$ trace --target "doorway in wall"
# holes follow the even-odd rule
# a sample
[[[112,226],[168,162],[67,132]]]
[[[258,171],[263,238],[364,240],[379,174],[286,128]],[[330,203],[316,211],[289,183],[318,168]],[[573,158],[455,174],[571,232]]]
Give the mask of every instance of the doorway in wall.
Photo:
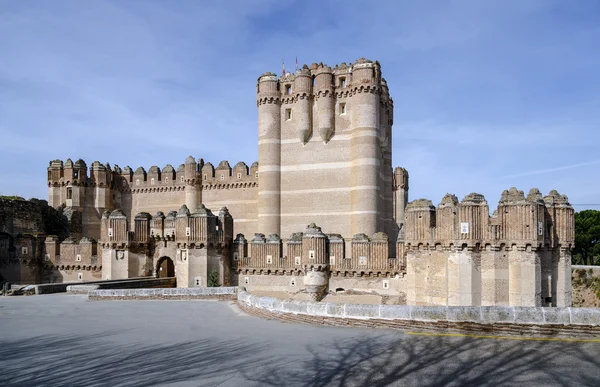
[[[159,278],[175,277],[174,269],[174,265],[172,259],[166,256],[162,256],[158,261],[157,266],[157,273]]]

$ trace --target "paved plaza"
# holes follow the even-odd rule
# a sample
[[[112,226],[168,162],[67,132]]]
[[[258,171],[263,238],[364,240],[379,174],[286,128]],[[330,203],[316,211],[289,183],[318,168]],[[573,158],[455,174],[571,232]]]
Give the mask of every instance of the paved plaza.
[[[311,326],[259,319],[240,312],[232,302],[200,301],[87,301],[86,296],[48,295],[44,296],[0,298],[0,386],[9,386],[328,386],[458,386],[462,385],[483,386],[597,386],[600,382],[600,342],[511,340],[419,335],[393,330]]]

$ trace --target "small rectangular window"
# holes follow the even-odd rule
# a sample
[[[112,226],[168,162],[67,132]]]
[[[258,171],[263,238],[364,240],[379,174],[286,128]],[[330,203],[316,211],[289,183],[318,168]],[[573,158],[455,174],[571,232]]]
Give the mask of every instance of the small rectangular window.
[[[238,260],[238,254],[239,253],[235,252],[233,254],[233,260],[236,261]]]
[[[151,178],[151,185],[154,185],[155,181],[155,179],[153,178]]]
[[[205,181],[207,181],[207,176],[208,175],[204,174],[203,179]]]
[[[255,171],[255,178],[258,178],[259,176],[258,170],[256,173]]]
[[[346,86],[346,79],[345,77],[341,77],[340,80],[340,87],[345,88]]]
[[[292,93],[292,89],[291,85],[286,85],[285,88],[285,94],[287,95],[291,95]]]
[[[72,199],[72,193],[73,195],[72,187],[67,187],[67,199]]]
[[[295,265],[301,265],[301,257],[297,256],[295,258]]]
[[[184,180],[184,176],[181,176],[180,179],[180,180],[183,184]]]
[[[220,176],[220,180],[224,180],[224,176],[222,173]]]
[[[290,120],[292,119],[292,110],[293,109],[289,108],[285,110],[285,119],[289,121]]]
[[[340,103],[339,106],[339,114],[341,115],[345,115],[346,113],[346,104],[344,103]]]
[[[309,259],[315,259],[315,251],[313,250],[309,250]]]
[[[108,228],[108,236],[111,237],[113,236],[113,228]]]
[[[78,273],[78,280],[83,280],[83,273]]]
[[[240,179],[241,179],[242,175],[241,173],[237,173],[237,178]]]
[[[186,236],[190,236],[191,235],[191,231],[190,227],[186,227]]]
[[[81,261],[81,256],[82,255],[78,254],[76,256],[76,261],[79,262]]]
[[[26,246],[22,247],[21,251],[22,253],[22,255],[27,255],[28,253],[28,247],[24,247]]]
[[[136,186],[139,186],[140,182],[140,180],[138,179],[136,179]]]
[[[268,264],[272,264],[272,255],[267,255],[266,258],[266,263]]]

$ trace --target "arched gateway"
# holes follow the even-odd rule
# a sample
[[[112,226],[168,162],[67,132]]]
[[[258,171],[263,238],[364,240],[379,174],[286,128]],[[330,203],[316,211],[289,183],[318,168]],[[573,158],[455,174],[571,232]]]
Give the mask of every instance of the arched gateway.
[[[160,278],[174,277],[175,275],[174,268],[174,264],[171,258],[167,257],[168,256],[163,256],[158,260],[156,269],[157,273],[157,277]]]

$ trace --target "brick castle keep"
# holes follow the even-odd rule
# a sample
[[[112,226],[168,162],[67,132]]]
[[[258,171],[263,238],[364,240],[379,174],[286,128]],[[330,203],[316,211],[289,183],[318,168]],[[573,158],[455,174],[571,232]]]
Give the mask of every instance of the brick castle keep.
[[[71,238],[61,243],[51,236],[46,242],[45,269],[60,272],[63,279],[98,279],[91,274],[99,270],[103,280],[151,275],[176,277],[179,287],[206,286],[211,272],[218,273],[220,283],[245,286],[249,290],[304,291],[319,300],[325,291],[346,290],[373,292],[394,297],[414,305],[462,305],[571,306],[571,250],[574,240],[574,212],[566,197],[552,190],[545,198],[534,188],[526,195],[513,187],[503,193],[497,209],[492,215],[483,195],[472,193],[460,201],[453,195],[446,195],[437,207],[424,198],[408,203],[408,171],[392,167],[393,102],[378,62],[360,59],[350,65],[343,63],[333,68],[322,64],[305,65],[294,74],[263,74],[257,80],[258,138],[259,161],[252,164],[221,162],[216,166],[190,156],[179,167],[121,168],[93,161],[89,169],[84,161],[52,161],[48,169],[49,205],[66,207],[72,225]],[[65,247],[76,253],[63,254]]]

